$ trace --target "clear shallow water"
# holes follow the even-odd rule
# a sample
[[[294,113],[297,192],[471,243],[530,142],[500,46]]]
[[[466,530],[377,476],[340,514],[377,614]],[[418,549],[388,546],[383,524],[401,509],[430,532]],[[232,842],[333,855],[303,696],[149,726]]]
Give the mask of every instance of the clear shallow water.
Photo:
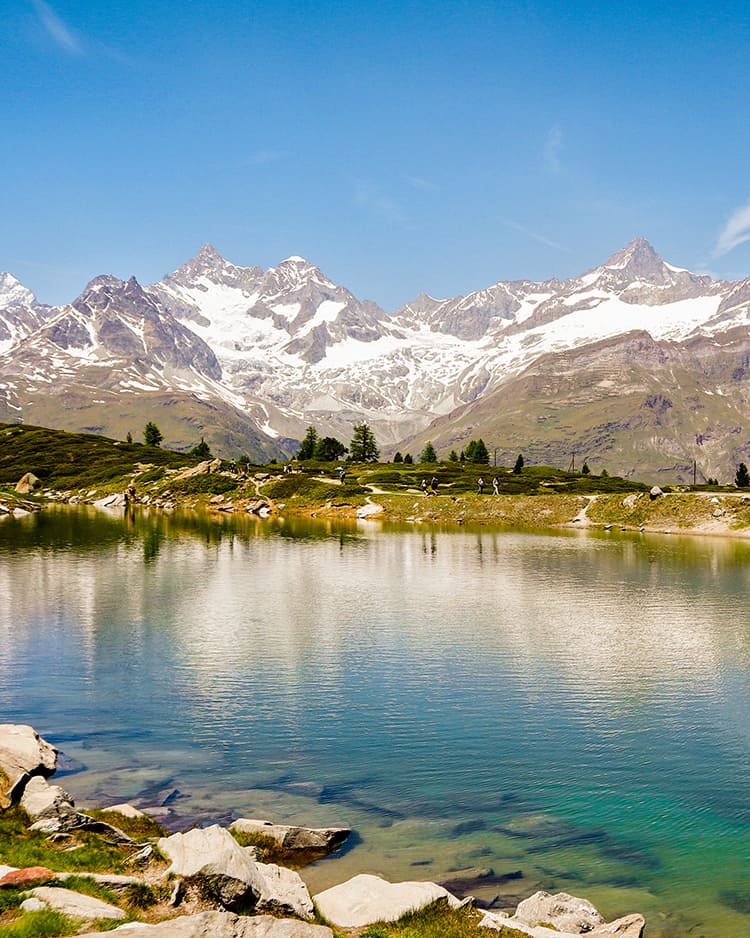
[[[350,822],[362,839],[341,857],[318,864],[305,874],[314,890],[366,869],[401,878],[453,879],[457,869],[480,867],[519,877],[470,888],[480,898],[507,906],[540,887],[588,896],[609,917],[637,910],[647,915],[650,935],[750,935],[750,804],[746,787],[750,761],[750,622],[746,610],[750,571],[750,545],[736,541],[578,534],[545,535],[321,525],[193,516],[112,515],[81,510],[50,512],[0,522],[0,720],[31,723],[87,768],[63,780],[81,803],[134,799],[148,790],[183,793],[170,807],[180,818],[228,818],[231,813],[316,824]]]

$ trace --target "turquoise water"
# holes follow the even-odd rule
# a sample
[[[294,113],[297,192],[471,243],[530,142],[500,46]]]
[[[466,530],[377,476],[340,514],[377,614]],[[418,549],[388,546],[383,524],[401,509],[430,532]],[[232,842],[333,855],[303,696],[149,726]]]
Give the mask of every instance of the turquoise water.
[[[316,824],[350,822],[359,834],[350,850],[305,871],[314,890],[366,869],[396,878],[453,880],[469,867],[494,871],[466,891],[503,908],[541,887],[589,897],[609,919],[634,910],[647,915],[649,936],[750,934],[750,806],[746,789],[750,756],[750,622],[746,610],[750,571],[750,546],[740,541],[577,533],[539,534],[322,524],[140,514],[130,517],[82,509],[0,521],[0,721],[31,723],[84,767],[63,779],[80,803],[167,800],[168,825],[245,815]]]

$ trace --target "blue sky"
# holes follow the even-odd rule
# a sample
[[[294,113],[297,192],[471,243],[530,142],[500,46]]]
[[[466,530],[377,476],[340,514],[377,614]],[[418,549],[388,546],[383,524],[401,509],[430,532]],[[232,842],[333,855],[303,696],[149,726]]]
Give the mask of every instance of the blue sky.
[[[3,189],[0,263],[48,303],[70,302],[100,272],[153,283],[210,242],[233,263],[267,267],[292,254],[302,254],[359,296],[393,309],[423,290],[438,297],[462,294],[500,280],[573,276],[600,262],[638,235],[647,237],[669,262],[733,280],[750,274],[750,4],[721,2],[431,2],[229,2],[225,0],[5,0],[0,38],[0,171]]]

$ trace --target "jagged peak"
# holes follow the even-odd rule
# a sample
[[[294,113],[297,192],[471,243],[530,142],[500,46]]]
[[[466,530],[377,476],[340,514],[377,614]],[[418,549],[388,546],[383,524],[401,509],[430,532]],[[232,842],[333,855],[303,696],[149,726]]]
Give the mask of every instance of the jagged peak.
[[[609,269],[619,269],[632,268],[636,270],[643,268],[664,267],[664,262],[648,240],[642,237],[637,237],[622,249],[611,256],[602,266]]]
[[[36,298],[33,292],[23,284],[13,275],[8,272],[0,272],[0,301],[5,305],[13,303],[24,303],[28,305],[32,304],[36,302]]]

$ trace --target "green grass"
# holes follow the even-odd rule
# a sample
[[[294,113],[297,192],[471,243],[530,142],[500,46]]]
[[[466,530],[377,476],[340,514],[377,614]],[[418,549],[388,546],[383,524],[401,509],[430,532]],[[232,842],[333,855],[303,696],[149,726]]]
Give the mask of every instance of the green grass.
[[[207,494],[212,495],[224,494],[236,490],[239,486],[238,481],[224,475],[211,473],[193,476],[179,480],[172,480],[167,487],[173,496],[186,496]]]
[[[524,934],[512,928],[490,929],[480,927],[481,913],[471,908],[451,909],[444,900],[439,900],[424,909],[407,914],[394,923],[378,923],[370,926],[360,933],[359,938],[489,938],[525,938]]]
[[[2,847],[2,859],[5,864],[17,867],[43,866],[55,871],[124,872],[124,859],[134,851],[132,846],[119,846],[106,844],[101,837],[93,832],[77,831],[72,837],[72,841],[59,849],[49,843],[43,832],[28,830],[29,818],[18,806],[0,813],[0,843]],[[64,849],[70,846],[77,846],[75,850]]]
[[[333,481],[329,483],[310,478],[302,473],[295,473],[272,480],[261,487],[261,494],[270,498],[277,502],[286,502],[299,507],[306,506],[318,506],[330,501],[334,504],[362,504],[368,491],[354,480],[353,475],[347,472],[347,477],[343,485]]]
[[[56,938],[54,937],[74,934],[78,929],[77,924],[55,910],[41,910],[39,911],[26,913],[14,921],[4,925],[0,925],[0,938]]]
[[[125,485],[139,471],[138,464],[153,464],[159,468],[195,466],[200,460],[185,453],[178,453],[161,448],[121,442],[97,435],[68,432],[26,425],[12,425],[0,423],[0,483],[13,485],[27,472],[33,472],[42,482],[43,486],[59,489],[106,487],[114,490]]]

